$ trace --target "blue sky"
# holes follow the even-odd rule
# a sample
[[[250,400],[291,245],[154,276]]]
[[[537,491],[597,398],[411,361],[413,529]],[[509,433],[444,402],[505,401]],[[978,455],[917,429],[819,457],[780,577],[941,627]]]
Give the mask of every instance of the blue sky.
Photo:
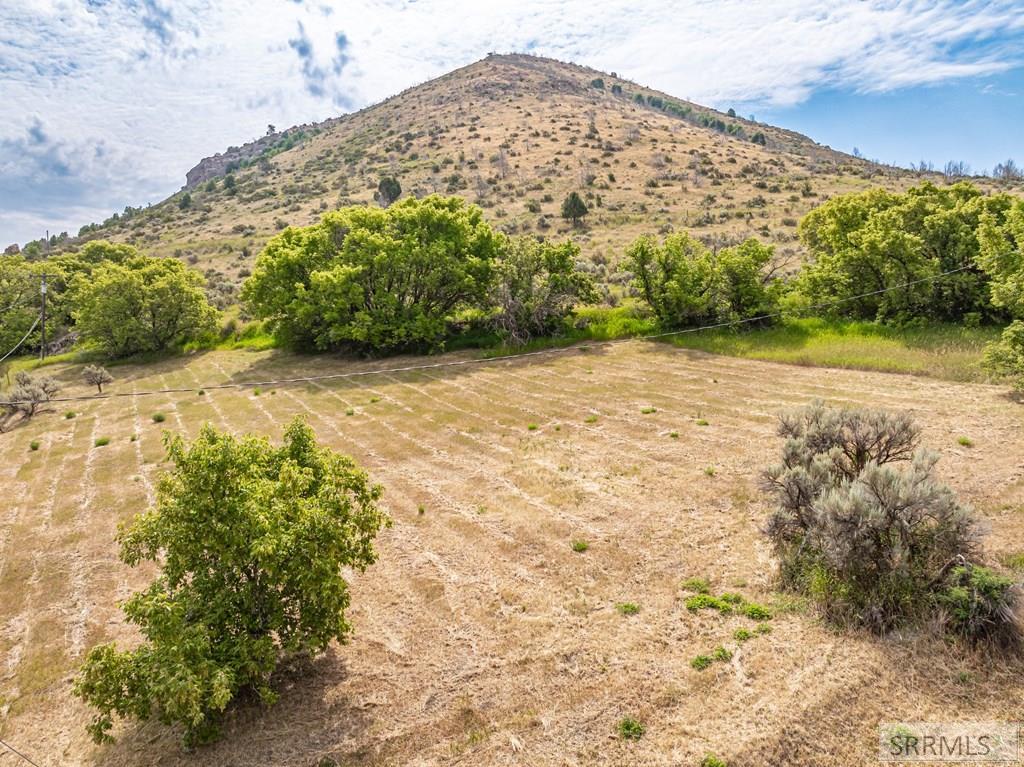
[[[202,157],[261,135],[270,123],[282,128],[355,110],[493,52],[528,51],[612,71],[674,95],[795,129],[836,148],[899,164],[961,160],[980,172],[1009,157],[1024,162],[1024,16],[1020,1],[875,0],[757,0],[490,0],[486,3],[438,0],[6,0],[0,6],[0,105],[0,247],[99,220],[126,206],[159,201],[182,186],[185,172]]]

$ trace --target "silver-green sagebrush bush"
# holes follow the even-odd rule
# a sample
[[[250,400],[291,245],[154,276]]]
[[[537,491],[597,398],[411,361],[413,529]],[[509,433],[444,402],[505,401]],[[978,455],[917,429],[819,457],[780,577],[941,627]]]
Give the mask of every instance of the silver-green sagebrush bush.
[[[160,480],[156,506],[120,529],[121,559],[131,567],[143,561],[159,562],[162,570],[148,588],[133,595],[123,607],[129,621],[139,627],[144,640],[138,648],[124,652],[111,643],[92,648],[75,683],[74,693],[97,710],[88,730],[97,742],[109,739],[115,716],[181,725],[189,745],[216,737],[221,715],[238,693],[249,690],[267,705],[277,700],[270,678],[284,656],[321,654],[333,639],[344,643],[352,629],[345,616],[351,598],[341,568],[362,570],[375,561],[374,538],[391,520],[376,506],[382,492],[351,459],[319,446],[311,429],[298,418],[287,427],[283,445],[277,448],[261,437],[237,438],[206,425],[191,445],[176,437],[164,437],[173,469]]]
[[[828,620],[845,625],[860,625],[882,633],[907,622],[939,617],[948,631],[970,641],[989,639],[1005,645],[1017,641],[1018,629],[1014,612],[1018,596],[1013,583],[980,565],[980,529],[970,509],[959,503],[951,489],[933,477],[938,455],[920,448],[920,429],[908,414],[866,409],[834,409],[817,402],[806,409],[782,415],[779,432],[786,439],[780,463],[766,470],[763,484],[775,507],[765,527],[780,565],[782,587],[807,595]]]

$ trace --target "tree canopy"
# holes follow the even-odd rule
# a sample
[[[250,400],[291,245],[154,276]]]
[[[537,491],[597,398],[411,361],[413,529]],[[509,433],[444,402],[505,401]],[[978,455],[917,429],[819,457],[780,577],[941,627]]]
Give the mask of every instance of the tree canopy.
[[[87,276],[79,274],[72,283],[73,314],[79,330],[109,356],[121,357],[141,352],[163,350],[211,332],[215,329],[218,312],[209,303],[203,289],[205,282],[203,277],[175,259],[130,255],[120,262],[103,260]]]
[[[74,686],[75,693],[97,710],[89,731],[97,741],[108,740],[115,716],[183,724],[188,742],[201,742],[216,736],[220,715],[241,691],[251,691],[266,705],[277,700],[270,678],[283,655],[322,653],[333,639],[344,643],[352,629],[345,616],[351,599],[342,568],[364,569],[375,561],[374,538],[389,520],[376,504],[382,492],[352,460],[318,445],[311,429],[298,419],[286,428],[283,446],[274,447],[264,438],[223,434],[207,424],[190,445],[177,436],[164,438],[173,469],[161,478],[155,507],[120,530],[121,559],[129,566],[154,561],[161,569],[149,587],[134,594],[123,606],[128,620],[140,629],[144,642],[133,650],[121,650],[109,643],[91,649]]]
[[[773,249],[751,238],[739,245],[714,252],[698,240],[686,234],[672,234],[660,243],[649,236],[638,238],[626,252],[626,267],[634,274],[633,284],[663,324],[672,327],[682,327],[714,322],[748,319],[771,313],[775,309],[780,285],[766,270],[773,257]]]
[[[256,316],[266,320],[281,341],[289,345],[323,350],[348,347],[365,351],[439,348],[445,339],[447,324],[463,309],[484,307],[489,293],[494,262],[504,246],[504,238],[484,221],[481,210],[459,198],[433,195],[422,199],[406,198],[385,209],[352,207],[326,214],[320,223],[302,228],[288,228],[269,242],[242,291],[243,299]]]
[[[927,182],[902,194],[878,189],[833,198],[808,213],[801,222],[798,231],[811,259],[796,281],[797,294],[811,304],[834,303],[833,313],[861,319],[901,322],[917,318],[957,322],[972,313],[982,319],[1000,319],[1001,311],[990,299],[988,274],[980,259],[979,228],[984,220],[991,229],[1002,226],[1013,199],[1006,194],[984,195],[967,181],[941,188]],[[952,270],[960,271],[937,279],[928,279]]]

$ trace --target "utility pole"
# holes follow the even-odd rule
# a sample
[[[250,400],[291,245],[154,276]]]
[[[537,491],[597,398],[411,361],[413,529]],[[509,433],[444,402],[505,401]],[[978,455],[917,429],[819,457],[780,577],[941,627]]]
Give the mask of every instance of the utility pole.
[[[41,277],[41,338],[40,361],[45,360],[46,352],[46,319],[47,275],[44,273]]]

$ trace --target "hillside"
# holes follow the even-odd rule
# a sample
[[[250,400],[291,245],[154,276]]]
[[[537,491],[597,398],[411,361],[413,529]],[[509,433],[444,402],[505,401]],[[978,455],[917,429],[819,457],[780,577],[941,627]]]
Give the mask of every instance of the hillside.
[[[639,234],[685,229],[721,243],[755,235],[775,243],[782,258],[798,254],[795,227],[800,216],[829,196],[880,185],[899,190],[920,181],[920,174],[876,164],[829,149],[800,134],[720,113],[588,68],[525,55],[494,55],[353,114],[272,134],[204,160],[187,172],[188,186],[164,202],[95,227],[85,236],[130,241],[152,255],[176,255],[226,282],[244,276],[265,241],[284,226],[311,224],[326,210],[353,203],[370,203],[382,175],[397,176],[405,194],[456,193],[482,206],[491,222],[508,232],[575,237],[601,277],[610,278],[625,244]],[[591,209],[584,230],[574,231],[559,218],[560,202],[571,190],[580,190]],[[234,188],[228,188],[223,174],[230,170]]]

